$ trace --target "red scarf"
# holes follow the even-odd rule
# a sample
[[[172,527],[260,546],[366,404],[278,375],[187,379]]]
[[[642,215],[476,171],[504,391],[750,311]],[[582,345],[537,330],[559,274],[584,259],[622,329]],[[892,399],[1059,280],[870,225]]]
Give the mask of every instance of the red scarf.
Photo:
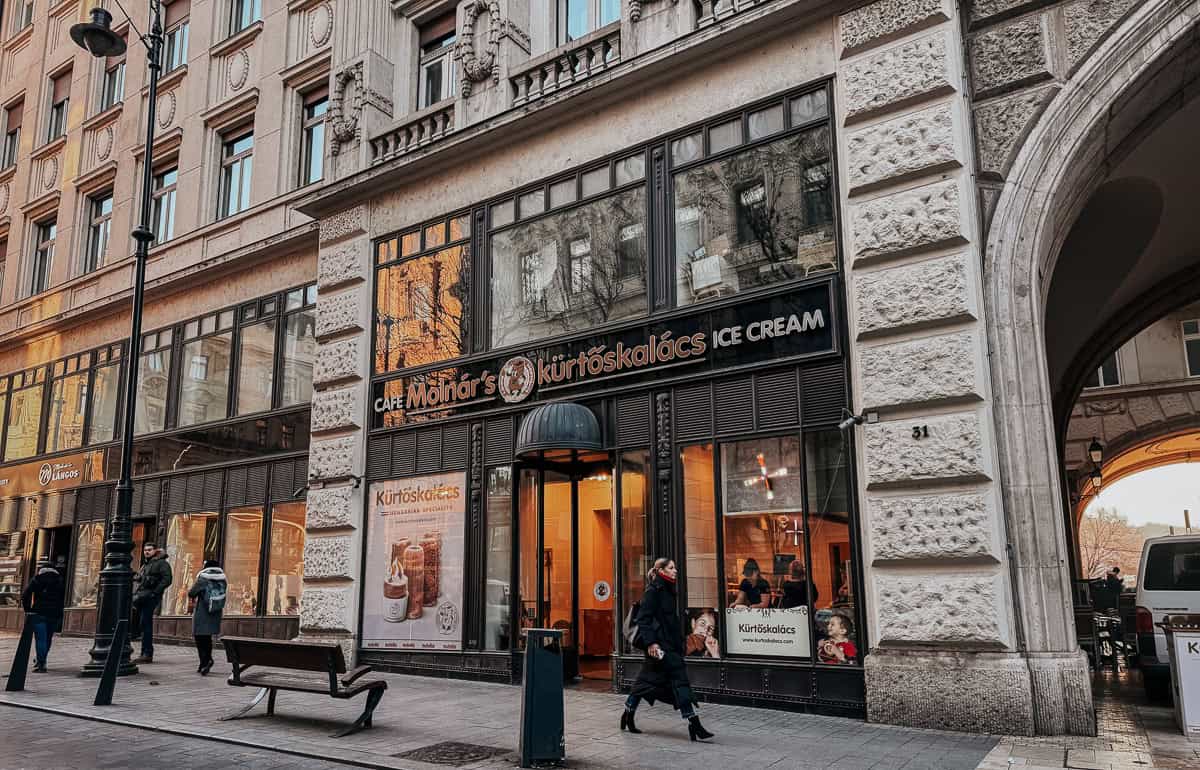
[[[672,584],[676,584],[676,578],[671,577],[661,570],[659,570],[658,574],[662,579],[668,583]]]

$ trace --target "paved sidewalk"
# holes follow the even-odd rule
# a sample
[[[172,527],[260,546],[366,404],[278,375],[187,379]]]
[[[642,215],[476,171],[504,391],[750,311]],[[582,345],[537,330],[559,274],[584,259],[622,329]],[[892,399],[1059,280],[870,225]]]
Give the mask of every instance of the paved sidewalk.
[[[222,659],[207,678],[196,675],[194,649],[160,645],[154,664],[142,667],[141,674],[119,680],[112,707],[91,706],[97,681],[77,676],[90,640],[56,638],[48,674],[29,674],[25,693],[0,693],[0,705],[19,706],[241,744],[248,746],[375,767],[414,769],[437,767],[395,755],[449,741],[499,748],[505,753],[464,766],[475,768],[514,767],[517,759],[520,694],[518,687],[446,679],[385,675],[390,687],[374,717],[375,728],[339,740],[328,736],[353,720],[362,709],[361,698],[350,703],[313,695],[281,692],[274,717],[266,717],[263,704],[248,719],[221,723],[217,718],[250,701],[255,690],[225,685],[230,666]],[[618,731],[621,696],[568,690],[566,697],[568,767],[577,768],[669,768],[700,763],[709,768],[743,767],[784,769],[973,770],[997,743],[996,737],[872,725],[854,720],[715,704],[702,707],[703,722],[718,735],[714,743],[690,744],[682,721],[667,707],[642,708],[638,721],[645,734],[636,736]],[[7,673],[16,639],[0,638],[0,672]]]

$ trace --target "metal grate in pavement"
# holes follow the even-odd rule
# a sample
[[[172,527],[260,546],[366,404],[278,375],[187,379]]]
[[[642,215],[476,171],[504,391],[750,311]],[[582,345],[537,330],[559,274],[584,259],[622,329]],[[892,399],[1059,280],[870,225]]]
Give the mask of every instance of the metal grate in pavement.
[[[434,764],[459,767],[472,763],[510,753],[508,749],[458,742],[443,742],[392,755],[398,758],[414,760]]]

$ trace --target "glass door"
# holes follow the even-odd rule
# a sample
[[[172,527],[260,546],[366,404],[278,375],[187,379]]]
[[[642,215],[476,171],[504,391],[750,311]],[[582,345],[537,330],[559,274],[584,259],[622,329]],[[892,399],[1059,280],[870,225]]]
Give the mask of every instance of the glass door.
[[[613,652],[616,625],[615,596],[613,493],[611,466],[605,465],[588,472],[576,482],[576,508],[578,583],[576,599],[578,608],[577,629],[580,675],[585,679],[611,681],[611,656]]]

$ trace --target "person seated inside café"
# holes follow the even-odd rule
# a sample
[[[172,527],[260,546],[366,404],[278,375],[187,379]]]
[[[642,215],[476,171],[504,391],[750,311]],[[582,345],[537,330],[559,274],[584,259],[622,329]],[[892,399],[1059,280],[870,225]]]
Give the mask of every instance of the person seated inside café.
[[[797,559],[790,562],[788,577],[782,582],[782,596],[779,606],[783,609],[790,609],[808,606],[810,602],[815,604],[820,596],[808,573],[803,562]]]
[[[737,596],[733,603],[733,607],[766,608],[770,607],[771,593],[770,586],[762,576],[757,561],[751,558],[746,560],[743,569],[743,579],[739,585]]]

